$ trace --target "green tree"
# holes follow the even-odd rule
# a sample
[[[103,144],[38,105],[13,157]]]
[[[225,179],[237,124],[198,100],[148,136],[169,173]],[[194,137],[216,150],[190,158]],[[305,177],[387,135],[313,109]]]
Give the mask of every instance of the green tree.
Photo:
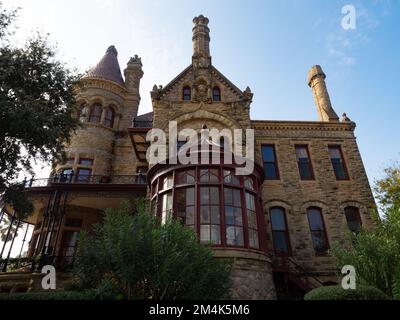
[[[77,74],[56,58],[56,49],[49,44],[48,39],[39,34],[27,40],[24,46],[18,47],[11,44],[13,34],[11,28],[16,18],[17,11],[4,9],[0,1],[0,196],[6,202],[11,204],[20,218],[32,212],[32,205],[23,191],[24,185],[17,182],[20,172],[25,171],[33,176],[32,163],[36,161],[48,162],[54,158],[62,159],[63,153],[63,146],[69,139],[71,134],[77,127],[79,122],[74,115],[77,111],[74,95],[74,85],[79,78]]]
[[[381,211],[383,215],[381,219],[376,212],[374,216],[376,227],[372,230],[363,230],[358,234],[351,234],[351,239],[352,247],[346,248],[336,244],[332,251],[337,260],[339,267],[347,264],[355,267],[358,279],[362,283],[373,286],[381,290],[391,297],[400,299],[400,168],[398,163],[384,170],[385,176],[381,179],[376,181],[374,190],[376,198],[379,202]]]
[[[94,231],[91,235],[81,233],[74,272],[78,280],[78,285],[82,288],[109,292],[126,299],[219,299],[228,295],[230,286],[229,275],[229,264],[223,261],[215,259],[210,248],[200,244],[194,232],[177,221],[170,220],[162,226],[158,220],[146,212],[142,202],[137,205],[137,212],[133,215],[126,204],[118,210],[106,210],[103,223],[95,226]]]

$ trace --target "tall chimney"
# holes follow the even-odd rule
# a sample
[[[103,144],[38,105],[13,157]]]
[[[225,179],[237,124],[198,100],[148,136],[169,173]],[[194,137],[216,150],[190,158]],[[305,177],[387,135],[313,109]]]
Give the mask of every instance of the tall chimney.
[[[309,70],[308,75],[308,84],[311,88],[313,93],[314,100],[317,107],[318,112],[320,121],[327,122],[334,122],[339,121],[339,118],[332,107],[330,99],[327,88],[325,82],[326,75],[324,73],[320,65],[315,65]]]
[[[192,40],[193,44],[193,57],[206,57],[206,58],[210,57],[210,52],[209,48],[210,38],[209,33],[210,31],[208,27],[209,19],[201,15],[193,19],[194,26],[192,30],[193,34]]]

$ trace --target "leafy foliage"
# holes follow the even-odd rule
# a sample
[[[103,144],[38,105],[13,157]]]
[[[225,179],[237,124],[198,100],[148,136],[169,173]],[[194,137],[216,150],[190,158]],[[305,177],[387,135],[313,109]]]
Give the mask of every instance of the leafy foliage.
[[[121,298],[132,299],[170,299],[218,299],[226,296],[229,291],[229,266],[225,262],[215,259],[210,248],[200,244],[194,232],[177,221],[170,220],[162,226],[158,220],[145,212],[144,203],[138,203],[136,214],[132,215],[126,204],[117,211],[107,210],[103,223],[96,226],[93,235],[81,234],[75,266],[75,273],[82,288],[103,288],[108,292],[112,291]]]
[[[93,290],[88,290],[86,291],[54,291],[40,292],[18,293],[9,294],[7,293],[0,293],[0,301],[3,300],[94,300],[99,299],[97,292]]]
[[[325,286],[317,288],[307,293],[304,298],[306,300],[389,300],[389,297],[379,290],[373,287],[369,286],[357,286],[357,288],[353,290],[345,290],[339,285],[337,286]]]
[[[336,258],[339,266],[348,265],[352,265],[355,267],[358,279],[362,283],[374,286],[393,298],[400,299],[400,169],[398,164],[386,169],[384,178],[376,182],[375,194],[381,205],[381,209],[384,214],[383,219],[379,218],[378,214],[375,214],[376,227],[372,230],[362,230],[358,235],[351,235],[353,246],[349,248],[342,247],[337,244],[333,247],[332,253]]]
[[[19,173],[23,170],[32,174],[32,162],[39,160],[48,162],[53,158],[61,158],[63,146],[69,139],[71,132],[77,128],[79,122],[74,115],[77,112],[73,87],[79,77],[74,71],[69,69],[56,58],[56,50],[48,43],[48,39],[39,34],[27,40],[26,44],[20,48],[11,45],[9,39],[11,35],[9,29],[16,17],[16,11],[5,11],[0,1],[0,196],[14,207],[20,218],[32,212],[33,206],[22,191],[24,185],[16,183]]]

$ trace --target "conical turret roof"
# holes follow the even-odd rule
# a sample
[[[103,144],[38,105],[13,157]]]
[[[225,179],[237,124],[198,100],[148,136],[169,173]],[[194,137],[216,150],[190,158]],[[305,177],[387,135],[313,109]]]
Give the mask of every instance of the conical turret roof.
[[[113,81],[123,86],[124,86],[124,82],[119,65],[117,57],[118,53],[115,47],[112,45],[107,49],[105,54],[95,67],[90,70],[83,78],[89,77],[100,78]]]

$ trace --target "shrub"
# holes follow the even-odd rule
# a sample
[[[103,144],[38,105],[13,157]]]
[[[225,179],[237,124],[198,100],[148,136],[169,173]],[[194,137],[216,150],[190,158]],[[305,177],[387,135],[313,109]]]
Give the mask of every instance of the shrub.
[[[222,261],[214,258],[212,250],[208,247],[199,243],[197,236],[192,230],[171,219],[162,225],[155,217],[145,212],[143,203],[138,203],[135,215],[126,205],[117,211],[107,210],[102,224],[97,225],[91,235],[81,233],[74,271],[75,275],[81,288],[95,289],[101,294],[108,296],[113,295],[117,298],[130,299],[170,300],[181,299],[215,299],[226,298],[230,288],[229,273],[229,265]]]
[[[374,287],[368,286],[364,286],[360,285],[354,290],[350,289],[346,290],[339,285],[333,286],[325,286],[317,288],[307,293],[304,298],[306,300],[389,300],[389,297],[380,290]]]

